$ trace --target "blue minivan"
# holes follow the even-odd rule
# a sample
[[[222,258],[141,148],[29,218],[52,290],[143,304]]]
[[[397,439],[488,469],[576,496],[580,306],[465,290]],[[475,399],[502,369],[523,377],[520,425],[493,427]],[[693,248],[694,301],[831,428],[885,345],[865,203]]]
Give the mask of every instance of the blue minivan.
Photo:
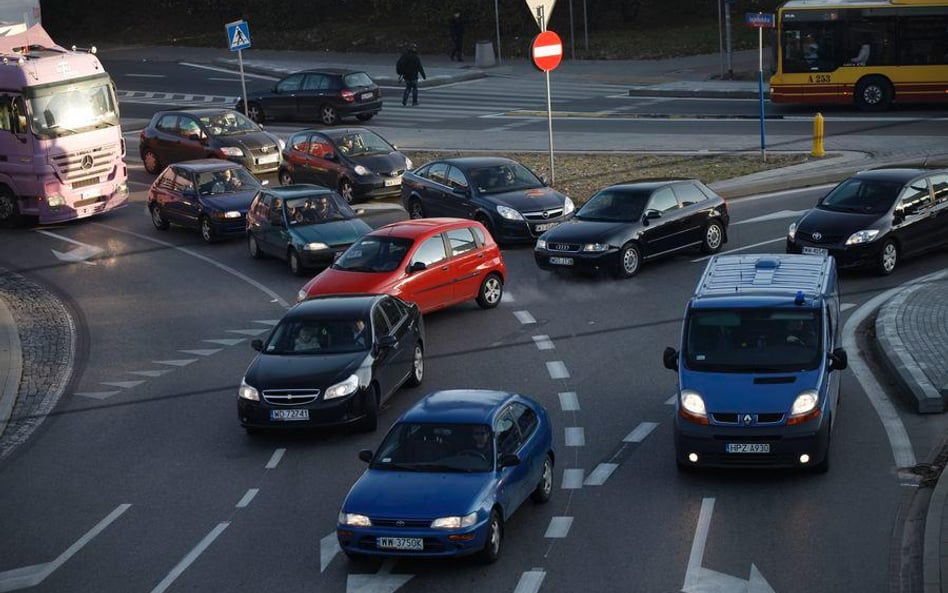
[[[680,349],[665,348],[664,366],[679,373],[674,426],[676,461],[679,468],[752,466],[771,467],[797,467],[825,473],[829,467],[829,449],[840,389],[840,371],[847,366],[847,353],[840,347],[838,279],[833,256],[787,254],[743,255],[725,254],[711,258],[687,306],[680,339]]]

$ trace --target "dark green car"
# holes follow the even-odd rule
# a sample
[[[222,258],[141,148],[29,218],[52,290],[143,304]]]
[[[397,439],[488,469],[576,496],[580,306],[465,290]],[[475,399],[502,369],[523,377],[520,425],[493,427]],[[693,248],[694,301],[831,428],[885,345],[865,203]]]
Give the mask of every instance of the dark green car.
[[[262,190],[253,201],[247,214],[247,228],[249,251],[254,258],[270,255],[287,261],[292,272],[297,275],[304,275],[307,269],[327,267],[337,255],[372,229],[360,218],[337,192],[321,186],[300,184]]]

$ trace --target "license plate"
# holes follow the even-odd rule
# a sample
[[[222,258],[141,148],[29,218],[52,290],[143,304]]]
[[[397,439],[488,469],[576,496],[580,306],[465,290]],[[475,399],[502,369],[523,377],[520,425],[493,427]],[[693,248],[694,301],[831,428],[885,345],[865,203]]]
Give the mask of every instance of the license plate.
[[[382,537],[378,537],[376,544],[379,549],[410,550],[423,550],[423,538]]]
[[[549,263],[553,265],[557,265],[572,266],[574,262],[573,258],[561,257],[549,257]]]
[[[828,250],[825,248],[819,248],[807,246],[802,246],[802,253],[805,254],[818,255],[823,256],[828,255]]]
[[[726,446],[726,453],[749,454],[762,454],[770,453],[770,447],[768,443],[728,443]]]
[[[403,177],[399,176],[394,178],[388,178],[384,179],[383,183],[385,187],[400,185],[402,184],[402,178]]]
[[[270,411],[270,419],[274,421],[302,421],[309,420],[309,409],[279,409]]]
[[[536,232],[542,232],[553,228],[559,225],[559,222],[553,222],[549,223],[538,224],[534,227]]]
[[[275,152],[269,154],[265,154],[257,158],[257,164],[264,164],[273,163],[278,161],[280,157],[279,153]]]
[[[101,195],[101,189],[95,189],[80,193],[81,200],[85,200],[100,197]]]
[[[365,92],[361,94],[361,99],[364,100],[369,100],[373,99],[375,93],[371,92]]]

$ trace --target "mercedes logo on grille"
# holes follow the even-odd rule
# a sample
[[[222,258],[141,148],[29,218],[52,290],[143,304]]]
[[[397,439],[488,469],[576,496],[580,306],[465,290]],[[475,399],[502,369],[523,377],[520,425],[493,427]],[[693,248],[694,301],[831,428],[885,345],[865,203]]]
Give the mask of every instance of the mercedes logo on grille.
[[[94,164],[93,156],[89,155],[84,155],[81,160],[81,168],[84,170],[88,170],[92,168]]]
[[[820,241],[822,238],[822,234],[819,232],[814,232],[812,235],[813,240],[818,241]]]
[[[745,414],[742,419],[745,426],[749,426],[752,422],[753,418],[750,414]]]

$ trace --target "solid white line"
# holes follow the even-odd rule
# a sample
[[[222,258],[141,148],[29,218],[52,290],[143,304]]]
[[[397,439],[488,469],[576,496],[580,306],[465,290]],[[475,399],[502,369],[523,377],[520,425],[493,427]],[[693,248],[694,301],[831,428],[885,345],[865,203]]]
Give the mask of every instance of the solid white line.
[[[761,246],[779,242],[785,241],[784,237],[780,238],[761,242],[734,249],[727,250],[727,253],[735,253],[752,249]],[[713,255],[710,255],[691,260],[691,263],[703,262],[713,257]]]
[[[174,360],[156,361],[152,361],[153,363],[158,364],[181,367],[189,365],[197,361],[199,359],[187,359],[183,360]]]
[[[584,470],[580,468],[581,469],[565,469],[563,473],[563,480],[561,486],[562,489],[577,489],[581,488],[583,484]]]
[[[687,590],[692,589],[698,582],[706,542],[714,506],[715,498],[703,498],[701,508],[699,514],[698,522],[687,567],[685,579],[682,589]]]
[[[155,74],[138,74],[130,73],[123,76],[135,78],[165,78],[167,75]]]
[[[36,232],[76,245],[83,247],[89,248],[95,250],[102,250],[102,248],[80,242],[61,235],[56,234],[48,231],[42,230],[37,230]]]
[[[551,361],[546,363],[547,369],[551,379],[565,379],[571,377],[565,365],[562,361]]]
[[[233,70],[194,63],[181,62],[180,65],[200,69],[231,74],[235,74]],[[266,75],[262,75],[244,72],[244,76],[248,78],[255,78],[275,81],[281,79],[278,77]]]
[[[171,369],[164,370],[159,370],[137,371],[128,371],[129,374],[133,374],[137,375],[144,376],[151,378],[156,378],[161,376],[164,374],[171,372]]]
[[[589,486],[596,486],[603,485],[605,482],[618,467],[618,464],[610,463],[600,463],[584,481],[584,485]]]
[[[549,538],[564,538],[566,537],[573,522],[573,517],[552,517],[544,537]]]
[[[246,340],[242,338],[233,339],[232,337],[227,339],[205,339],[201,341],[211,343],[227,346],[232,346],[241,343]]]
[[[630,433],[622,440],[625,442],[642,442],[658,425],[658,423],[650,422],[642,422]]]
[[[564,437],[565,445],[574,447],[579,446],[584,446],[585,442],[584,431],[583,427],[566,427]]]
[[[555,348],[554,344],[548,335],[537,335],[531,337],[535,343],[536,347],[540,350],[550,350]]]
[[[537,569],[529,571],[525,571],[522,575],[515,589],[514,593],[536,593],[539,591],[545,576],[545,571]]]
[[[275,469],[278,465],[287,450],[284,448],[280,448],[275,451],[265,467],[265,469]]]
[[[332,560],[341,550],[336,533],[334,531],[320,540],[320,572],[324,572],[326,568]]]
[[[514,311],[513,313],[520,323],[524,325],[536,323],[536,319],[527,311],[520,310],[522,311]]]
[[[210,356],[217,353],[223,349],[196,349],[194,350],[179,350],[179,352],[196,355],[203,356]]]
[[[564,411],[578,411],[580,408],[576,392],[562,392],[558,393],[561,409]]]
[[[665,402],[666,405],[675,405],[678,395],[677,393],[669,397]]]
[[[258,493],[260,489],[254,488],[250,488],[245,494],[240,501],[236,505],[237,508],[243,508],[247,507]]]
[[[172,570],[150,593],[162,593],[168,589],[173,583],[216,539],[229,525],[229,521],[220,523],[193,549]]]

